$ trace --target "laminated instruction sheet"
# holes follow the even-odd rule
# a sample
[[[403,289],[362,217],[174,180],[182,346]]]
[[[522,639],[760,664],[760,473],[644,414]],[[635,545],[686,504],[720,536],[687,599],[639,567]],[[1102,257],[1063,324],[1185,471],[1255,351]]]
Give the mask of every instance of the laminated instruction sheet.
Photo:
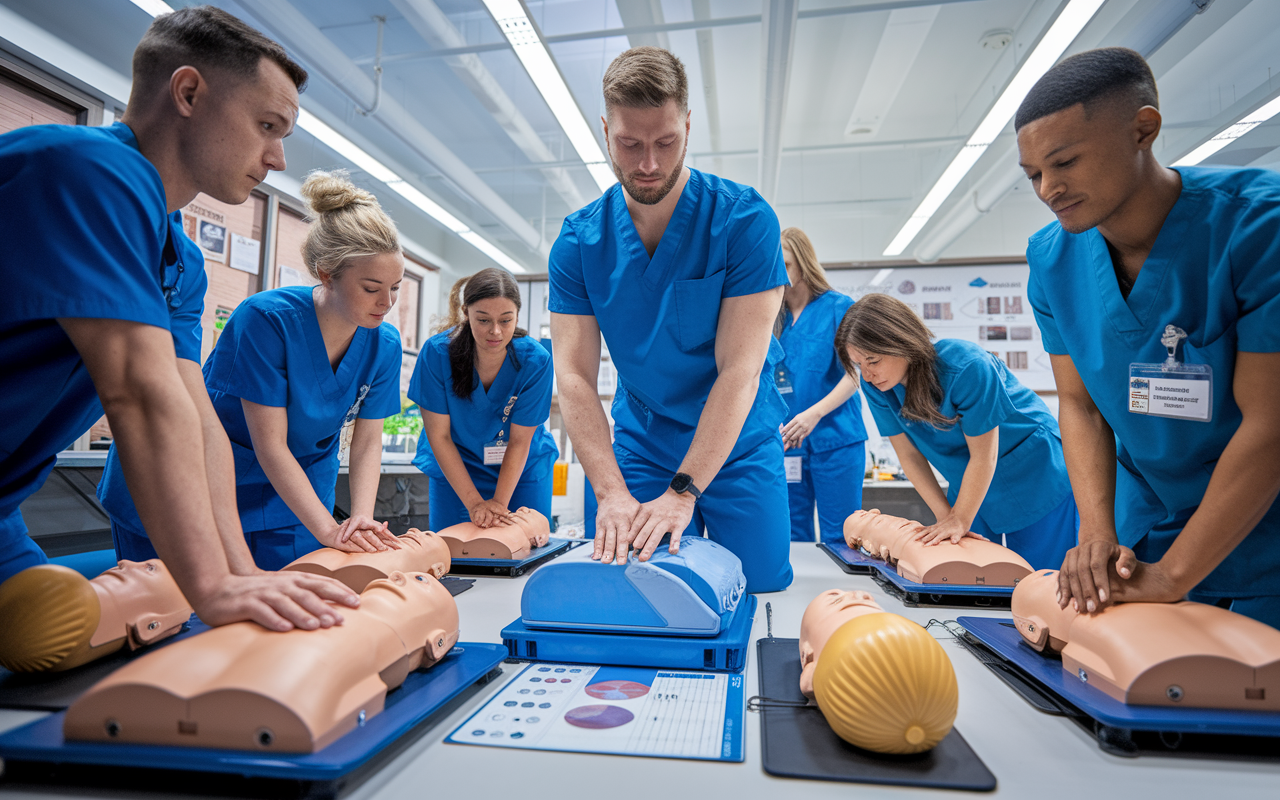
[[[745,706],[742,675],[676,670],[532,663],[444,740],[450,743],[543,750],[743,762],[743,734]]]

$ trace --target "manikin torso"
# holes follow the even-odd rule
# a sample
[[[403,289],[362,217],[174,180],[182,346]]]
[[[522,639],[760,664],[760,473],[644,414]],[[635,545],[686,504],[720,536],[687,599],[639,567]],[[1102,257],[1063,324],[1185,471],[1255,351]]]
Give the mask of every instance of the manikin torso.
[[[994,542],[966,537],[958,543],[947,541],[927,546],[914,538],[924,526],[918,522],[884,514],[874,509],[857,511],[846,519],[843,530],[846,542],[850,548],[861,548],[897,567],[898,574],[910,581],[928,584],[1012,586],[1032,572],[1031,565],[1015,552]]]
[[[285,570],[300,571],[335,578],[357,593],[363,592],[366,586],[374,580],[385,578],[393,572],[419,572],[428,573],[439,579],[448,572],[451,562],[449,547],[445,540],[433,532],[411,529],[397,539],[401,548],[373,552],[346,552],[326,547],[308,553],[286,566]]]
[[[1064,670],[1122,702],[1139,705],[1280,711],[1280,630],[1225,609],[1193,602],[1163,603],[1131,603],[1109,606],[1095,614],[1078,614],[1070,608],[1059,609],[1057,570],[1041,570],[1020,582],[1011,599],[1015,627],[1032,648],[1061,654]]]
[[[447,544],[452,558],[473,558],[522,559],[528,556],[532,549],[546,544],[549,537],[549,523],[546,517],[536,510],[523,507],[512,513],[512,521],[488,528],[481,528],[470,521],[447,527],[438,533]]]
[[[176,634],[193,612],[162,561],[152,559],[144,562],[123,561],[90,581],[66,567],[51,565],[36,566],[10,578],[0,589],[2,613],[7,619],[0,663],[15,672],[64,671],[113,653],[127,646],[134,650]]]
[[[827,642],[841,625],[859,616],[884,611],[868,592],[860,591],[844,591],[833,589],[822,593],[809,604],[802,618],[799,646],[802,669],[800,680],[800,690],[807,698],[814,698],[813,678],[820,655]]]
[[[412,670],[437,663],[458,640],[458,608],[446,589],[431,574],[394,572],[386,579],[372,581],[362,594],[359,608],[343,610],[344,624],[315,631],[271,632],[249,621],[216,628],[148,654],[124,666],[95,686],[68,709],[63,732],[68,740],[180,745],[271,752],[314,752],[382,711],[387,691],[399,686]]]

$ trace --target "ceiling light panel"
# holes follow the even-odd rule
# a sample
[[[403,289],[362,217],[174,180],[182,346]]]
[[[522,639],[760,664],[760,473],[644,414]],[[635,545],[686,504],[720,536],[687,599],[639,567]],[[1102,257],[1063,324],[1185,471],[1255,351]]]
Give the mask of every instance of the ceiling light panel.
[[[617,181],[598,142],[522,3],[517,0],[483,0],[486,6],[544,99],[580,158],[602,192]]]
[[[1006,126],[1031,88],[1057,61],[1101,7],[1106,0],[1071,0],[1023,63],[970,138],[888,246],[883,252],[883,256],[896,256],[901,254]]]
[[[1278,97],[1245,115],[1241,119],[1224,129],[1207,141],[1195,148],[1191,152],[1174,162],[1171,166],[1195,166],[1255,128],[1280,113],[1280,97]]]

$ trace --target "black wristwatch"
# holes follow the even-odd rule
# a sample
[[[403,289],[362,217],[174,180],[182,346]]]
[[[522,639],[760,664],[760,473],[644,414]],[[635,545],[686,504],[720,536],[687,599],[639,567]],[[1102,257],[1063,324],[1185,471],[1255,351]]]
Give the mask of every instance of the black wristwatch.
[[[688,493],[694,495],[695,501],[701,498],[702,492],[693,484],[693,480],[691,476],[685,473],[677,472],[674,476],[670,483],[670,488],[677,493]]]

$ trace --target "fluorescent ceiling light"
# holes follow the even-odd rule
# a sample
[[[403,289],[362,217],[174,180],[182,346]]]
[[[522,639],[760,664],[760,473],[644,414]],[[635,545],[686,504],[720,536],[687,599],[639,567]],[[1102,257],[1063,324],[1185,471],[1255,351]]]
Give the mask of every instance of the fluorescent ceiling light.
[[[548,105],[601,191],[608,189],[616,180],[613,172],[582,112],[574,99],[520,0],[484,0],[485,4]]]
[[[1280,112],[1280,97],[1277,97],[1255,110],[1245,115],[1239,120],[1226,128],[1172,164],[1172,166],[1192,166],[1196,165]]]
[[[1028,57],[969,139],[883,253],[884,256],[896,256],[902,253],[1008,123],[1031,88],[1058,59],[1103,4],[1104,0],[1071,0]]]
[[[432,218],[471,244],[491,259],[510,271],[519,274],[528,272],[525,268],[486,239],[470,229],[466,224],[406,181],[397,173],[308,111],[300,107],[296,127],[307,132],[357,167],[385,185]],[[173,12],[172,8],[160,0],[130,0],[153,16]]]
[[[525,268],[470,228],[462,221],[403,179],[394,171],[305,109],[300,109],[296,127],[306,131],[356,166],[401,196],[413,205],[459,236],[496,262],[514,273],[526,273]]]
[[[153,17],[163,14],[171,13],[174,9],[162,0],[131,0],[135,5],[149,14]]]

